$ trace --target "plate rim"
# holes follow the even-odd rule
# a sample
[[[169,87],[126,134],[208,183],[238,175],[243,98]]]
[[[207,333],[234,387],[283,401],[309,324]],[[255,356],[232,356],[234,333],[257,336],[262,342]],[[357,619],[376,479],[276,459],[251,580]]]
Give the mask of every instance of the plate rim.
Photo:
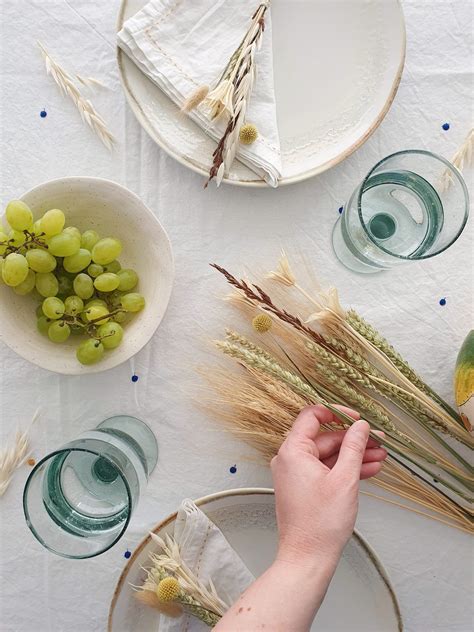
[[[297,183],[306,180],[326,171],[342,162],[365,143],[381,124],[388,112],[395,98],[402,78],[406,57],[406,23],[401,0],[395,0],[401,15],[402,39],[401,54],[398,67],[387,100],[368,130],[351,145],[335,157],[318,166],[293,176],[282,178],[278,181],[278,187]],[[126,77],[123,65],[123,60],[127,54],[116,44],[116,58],[120,82],[127,101],[133,113],[141,126],[155,143],[179,163],[204,177],[208,177],[209,173],[193,161],[191,157],[184,156],[167,143],[149,122]],[[262,179],[248,180],[241,178],[235,180],[225,176],[222,181],[231,185],[252,188],[269,188],[268,184]],[[131,0],[121,0],[120,6],[116,22],[116,34],[123,28],[125,7]]]
[[[125,363],[137,355],[149,342],[161,324],[167,312],[171,298],[175,279],[175,263],[173,250],[170,238],[167,232],[159,220],[146,203],[137,194],[127,187],[113,180],[107,178],[84,175],[74,175],[55,178],[41,182],[31,187],[26,191],[22,193],[19,199],[24,199],[25,196],[33,193],[47,184],[84,180],[89,182],[104,183],[121,189],[136,199],[143,207],[147,214],[151,216],[157,223],[161,230],[170,258],[170,273],[169,292],[164,306],[163,313],[150,336],[142,343],[130,357],[116,361],[109,366],[105,367],[101,367],[99,363],[85,367],[78,364],[77,368],[74,366],[68,370],[52,368],[47,361],[33,361],[21,350],[7,342],[0,326],[0,340],[10,348],[15,353],[31,364],[39,367],[43,369],[59,375],[77,375],[81,376],[85,375],[102,373],[113,369]]]
[[[394,612],[398,625],[399,632],[403,632],[404,626],[399,603],[393,586],[382,563],[375,552],[358,530],[354,529],[352,536],[356,539],[359,545],[364,549],[386,587],[390,596]],[[148,533],[139,543],[135,549],[122,570],[116,583],[110,604],[107,621],[107,632],[113,632],[112,627],[112,620],[119,595],[124,585],[126,577],[135,560],[151,539]],[[274,490],[271,488],[259,487],[245,487],[226,490],[206,495],[194,501],[197,506],[203,506],[222,498],[238,496],[261,495],[274,496]],[[152,528],[151,532],[156,533],[168,525],[176,519],[178,512],[175,511],[158,523]]]

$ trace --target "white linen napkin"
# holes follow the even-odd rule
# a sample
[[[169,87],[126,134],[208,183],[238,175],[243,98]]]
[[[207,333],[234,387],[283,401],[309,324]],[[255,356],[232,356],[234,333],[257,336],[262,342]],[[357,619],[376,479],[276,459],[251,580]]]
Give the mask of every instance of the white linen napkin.
[[[151,0],[144,8],[126,22],[118,35],[118,45],[156,85],[180,107],[188,96],[199,86],[205,84],[213,87],[221,75],[232,54],[239,45],[250,25],[252,15],[260,4],[258,0],[160,0]],[[272,186],[276,187],[281,173],[280,145],[276,115],[273,72],[271,14],[267,9],[261,48],[256,54],[257,74],[247,111],[246,120],[256,125],[260,136],[251,146],[240,145],[237,154],[238,159],[262,177]],[[207,134],[217,141],[222,137],[226,123],[221,120],[209,122],[202,105],[191,112],[191,117]],[[210,155],[209,165],[213,162]]]
[[[195,504],[192,500],[187,499],[182,502],[175,522],[174,537],[180,548],[181,558],[205,585],[211,579],[221,599],[230,605],[235,602],[240,595],[252,582],[254,578],[238,555],[227,541],[220,530]],[[188,615],[183,615],[177,618],[160,616],[159,632],[209,632],[209,627],[196,618]]]

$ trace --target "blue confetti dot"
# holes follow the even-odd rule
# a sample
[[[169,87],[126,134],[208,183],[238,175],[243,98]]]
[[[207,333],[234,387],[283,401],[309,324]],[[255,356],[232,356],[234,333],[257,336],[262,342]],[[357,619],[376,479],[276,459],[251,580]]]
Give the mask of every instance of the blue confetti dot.
[[[47,115],[47,111],[43,109],[40,113],[40,117],[43,118],[45,118]]]
[[[339,214],[342,214],[344,209],[343,210],[343,206],[340,206],[338,210]]]
[[[128,559],[131,557],[131,552],[127,549],[125,553],[124,552],[124,556],[127,560]]]
[[[137,375],[133,375],[131,378],[131,381],[135,383],[136,382],[140,379],[139,378]]]
[[[235,465],[231,466],[229,470],[231,474],[235,474],[237,471],[237,467],[238,466]]]
[[[441,298],[439,301],[439,305],[441,306],[445,306],[447,302],[446,298]]]
[[[450,129],[450,124],[446,122],[442,125],[442,129],[446,131]]]

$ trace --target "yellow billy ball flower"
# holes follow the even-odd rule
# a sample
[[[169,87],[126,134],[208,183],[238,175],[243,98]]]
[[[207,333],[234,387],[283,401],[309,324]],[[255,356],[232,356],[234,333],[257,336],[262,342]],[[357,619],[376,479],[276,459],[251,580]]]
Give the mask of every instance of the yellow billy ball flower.
[[[172,577],[166,577],[160,581],[158,585],[156,590],[156,594],[160,602],[170,602],[175,601],[178,597],[180,593],[180,587],[178,582],[176,578]]]
[[[239,135],[240,142],[247,145],[252,144],[257,139],[258,135],[258,130],[256,126],[252,124],[247,123],[240,128]]]
[[[272,321],[271,317],[266,314],[262,313],[253,319],[252,324],[255,330],[260,333],[266,333],[271,329],[272,325]]]

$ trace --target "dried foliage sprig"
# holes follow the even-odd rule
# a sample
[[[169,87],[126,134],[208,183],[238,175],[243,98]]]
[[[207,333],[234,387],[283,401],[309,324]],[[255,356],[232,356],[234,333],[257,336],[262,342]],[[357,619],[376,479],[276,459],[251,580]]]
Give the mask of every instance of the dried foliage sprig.
[[[151,536],[161,551],[157,554],[153,552],[150,556],[152,564],[151,568],[145,569],[147,574],[146,580],[137,592],[137,598],[144,603],[163,611],[166,615],[177,616],[165,609],[169,602],[175,602],[180,605],[185,612],[198,618],[210,627],[215,626],[229,607],[219,596],[211,580],[207,587],[184,562],[181,556],[179,545],[168,533],[164,539],[152,532]]]
[[[231,300],[243,313],[248,325],[259,312],[272,318],[271,334],[262,333],[259,339],[265,342],[265,348],[235,331],[227,331],[227,339],[216,343],[219,349],[236,360],[245,369],[241,376],[223,369],[209,373],[211,385],[219,394],[218,403],[219,418],[234,432],[257,448],[267,459],[272,457],[285,437],[299,409],[307,403],[323,403],[335,412],[345,428],[353,421],[334,410],[334,404],[346,404],[358,409],[375,429],[384,429],[386,435],[382,442],[389,451],[389,461],[373,483],[387,492],[386,501],[404,506],[462,530],[472,531],[473,512],[470,507],[474,486],[473,467],[460,451],[442,437],[447,434],[469,447],[473,447],[472,437],[460,423],[458,414],[432,390],[380,334],[353,310],[346,311],[341,307],[336,291],[311,293],[299,285],[285,255],[275,272],[269,274],[273,285],[272,296],[263,286],[238,279],[219,266],[214,265],[237,291]],[[310,316],[305,320],[299,315],[304,310],[310,310]],[[278,304],[273,297],[273,289],[279,297]],[[403,502],[390,498],[395,493]],[[296,289],[303,302],[297,302]]]
[[[474,128],[471,128],[463,142],[451,159],[451,163],[462,172],[465,166],[470,166],[471,164],[474,152]],[[451,185],[453,181],[453,178],[449,169],[446,169],[442,176],[440,186],[442,192],[446,191]]]
[[[4,495],[10,483],[16,469],[20,467],[25,461],[29,453],[29,443],[27,431],[17,431],[13,445],[3,450],[0,454],[0,497]]]
[[[96,111],[90,100],[84,98],[72,77],[68,72],[53,59],[41,42],[37,42],[45,62],[47,74],[51,75],[63,94],[71,99],[78,110],[82,119],[95,133],[109,150],[112,149],[115,142],[115,138],[109,130],[104,120]],[[80,78],[81,84],[85,81],[91,83],[91,78]],[[101,83],[96,80],[92,80],[97,84]]]
[[[204,102],[209,112],[210,119],[227,118],[227,123],[223,134],[213,154],[213,162],[205,188],[214,177],[219,187],[224,176],[229,170],[234,160],[238,148],[240,131],[244,124],[248,105],[256,76],[256,68],[255,55],[261,44],[261,40],[265,27],[265,15],[271,0],[265,0],[258,7],[252,16],[250,26],[238,48],[234,52],[216,85],[211,89],[205,85],[199,86],[186,100],[181,109],[184,112],[188,113]]]

